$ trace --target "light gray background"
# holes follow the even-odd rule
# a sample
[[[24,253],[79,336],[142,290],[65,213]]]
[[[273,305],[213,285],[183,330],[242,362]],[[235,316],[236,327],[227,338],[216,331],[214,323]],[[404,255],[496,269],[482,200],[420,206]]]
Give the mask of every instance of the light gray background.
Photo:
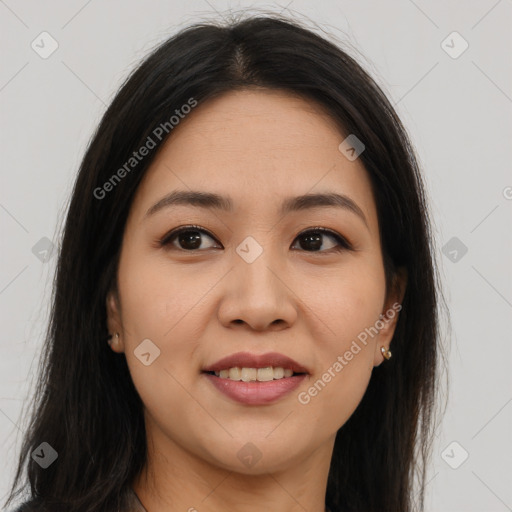
[[[354,48],[353,54],[387,91],[411,135],[420,158],[431,199],[441,270],[452,320],[453,337],[448,352],[450,400],[436,440],[428,486],[428,511],[499,512],[512,510],[512,388],[511,384],[512,256],[511,208],[512,202],[511,143],[512,139],[511,0],[453,1],[400,0],[386,1],[287,1],[281,5],[261,2],[193,1],[51,1],[47,2],[0,0],[2,69],[0,73],[1,151],[0,225],[2,236],[0,279],[1,334],[0,353],[0,424],[1,454],[0,493],[2,502],[9,486],[24,425],[20,415],[31,387],[47,316],[55,256],[43,263],[31,249],[45,236],[56,243],[68,196],[89,137],[122,80],[153,46],[192,21],[217,18],[229,8],[235,10],[251,6],[307,17]],[[43,30],[49,32],[60,46],[47,60],[40,57],[30,46]],[[447,54],[441,43],[455,30],[470,44],[467,50],[455,59]],[[456,236],[469,250],[454,263],[452,249],[440,250]],[[443,44],[458,53],[462,42],[452,37]],[[470,457],[455,470],[451,466],[461,462],[465,450]]]

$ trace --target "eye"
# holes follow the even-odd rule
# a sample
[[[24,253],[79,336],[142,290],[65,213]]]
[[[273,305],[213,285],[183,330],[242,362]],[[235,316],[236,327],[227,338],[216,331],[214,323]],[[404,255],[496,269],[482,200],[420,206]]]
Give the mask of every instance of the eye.
[[[317,252],[324,253],[339,252],[345,250],[353,250],[352,245],[343,237],[337,233],[328,229],[320,227],[316,227],[302,232],[296,237],[302,250],[309,252]],[[215,248],[213,247],[202,247],[202,235],[205,235],[212,240],[216,240],[213,236],[203,228],[193,225],[176,228],[166,235],[159,242],[160,246],[173,246],[180,250],[193,252],[202,249]],[[322,249],[324,237],[328,237],[335,242],[328,247]]]
[[[201,236],[206,234],[210,239],[214,240],[213,236],[203,229],[198,226],[190,225],[192,226],[186,226],[172,231],[159,241],[161,246],[175,245],[173,240],[176,239],[176,243],[181,244],[176,248],[186,251],[194,251],[198,249],[205,249],[205,247],[201,247],[202,243]],[[207,249],[212,247],[206,247]]]
[[[353,250],[352,245],[343,237],[337,233],[325,228],[317,227],[315,228],[304,231],[297,236],[297,239],[303,241],[300,244],[302,249],[308,252],[319,252],[324,253],[339,252],[345,250]],[[323,244],[322,238],[328,236],[336,243],[325,249],[320,250]]]

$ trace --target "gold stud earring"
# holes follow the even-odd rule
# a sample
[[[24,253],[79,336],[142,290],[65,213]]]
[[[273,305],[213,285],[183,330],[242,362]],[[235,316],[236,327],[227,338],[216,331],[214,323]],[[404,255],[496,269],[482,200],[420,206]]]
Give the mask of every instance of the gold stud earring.
[[[388,360],[390,359],[392,355],[391,351],[390,351],[383,346],[382,345],[380,349],[383,356],[386,360]]]

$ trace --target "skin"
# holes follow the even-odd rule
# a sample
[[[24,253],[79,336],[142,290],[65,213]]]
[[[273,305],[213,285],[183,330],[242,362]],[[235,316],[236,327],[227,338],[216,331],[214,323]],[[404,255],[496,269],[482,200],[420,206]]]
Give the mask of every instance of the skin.
[[[149,462],[132,486],[148,511],[166,510],[259,512],[266,510],[323,512],[328,473],[336,432],[350,418],[366,391],[373,368],[383,362],[380,346],[389,347],[399,313],[368,341],[346,366],[307,404],[299,403],[298,394],[308,390],[350,347],[357,336],[403,299],[406,277],[401,273],[387,296],[375,203],[368,174],[359,160],[349,161],[337,148],[345,136],[319,106],[281,91],[247,90],[230,93],[197,106],[175,129],[156,157],[140,185],[133,202],[125,230],[118,272],[118,294],[113,291],[106,297],[109,332],[121,334],[110,346],[116,353],[124,353],[136,388],[144,403]],[[271,351],[281,352],[307,367],[310,373],[300,387],[271,405],[251,406],[236,402],[217,391],[200,371],[203,367],[239,350],[260,354]],[[145,217],[149,208],[174,189],[209,191],[232,197],[234,212],[211,211],[188,205],[169,207]],[[335,192],[349,196],[362,209],[367,223],[349,210],[326,206],[279,216],[277,211],[285,197],[317,192]],[[196,223],[214,235],[202,234],[201,248],[187,251],[177,238],[165,248],[158,242],[175,227]],[[356,250],[329,251],[339,245],[329,234],[324,235],[320,252],[297,235],[307,228],[326,227],[347,238]],[[263,253],[251,264],[242,259],[234,249],[249,235],[261,245]],[[160,349],[160,356],[146,367],[133,352],[147,337]],[[248,468],[236,455],[248,441],[257,447],[262,459]]]

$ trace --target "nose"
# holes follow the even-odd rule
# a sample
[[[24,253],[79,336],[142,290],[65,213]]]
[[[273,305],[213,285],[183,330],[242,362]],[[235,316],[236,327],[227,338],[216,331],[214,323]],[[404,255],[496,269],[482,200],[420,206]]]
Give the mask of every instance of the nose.
[[[233,258],[233,267],[224,281],[223,294],[218,312],[220,322],[226,327],[250,328],[256,331],[272,330],[276,331],[286,329],[293,325],[297,318],[296,295],[287,281],[283,263],[276,263],[277,259],[271,255],[270,250],[263,250],[262,254],[254,261],[250,263],[246,261],[235,252]]]

